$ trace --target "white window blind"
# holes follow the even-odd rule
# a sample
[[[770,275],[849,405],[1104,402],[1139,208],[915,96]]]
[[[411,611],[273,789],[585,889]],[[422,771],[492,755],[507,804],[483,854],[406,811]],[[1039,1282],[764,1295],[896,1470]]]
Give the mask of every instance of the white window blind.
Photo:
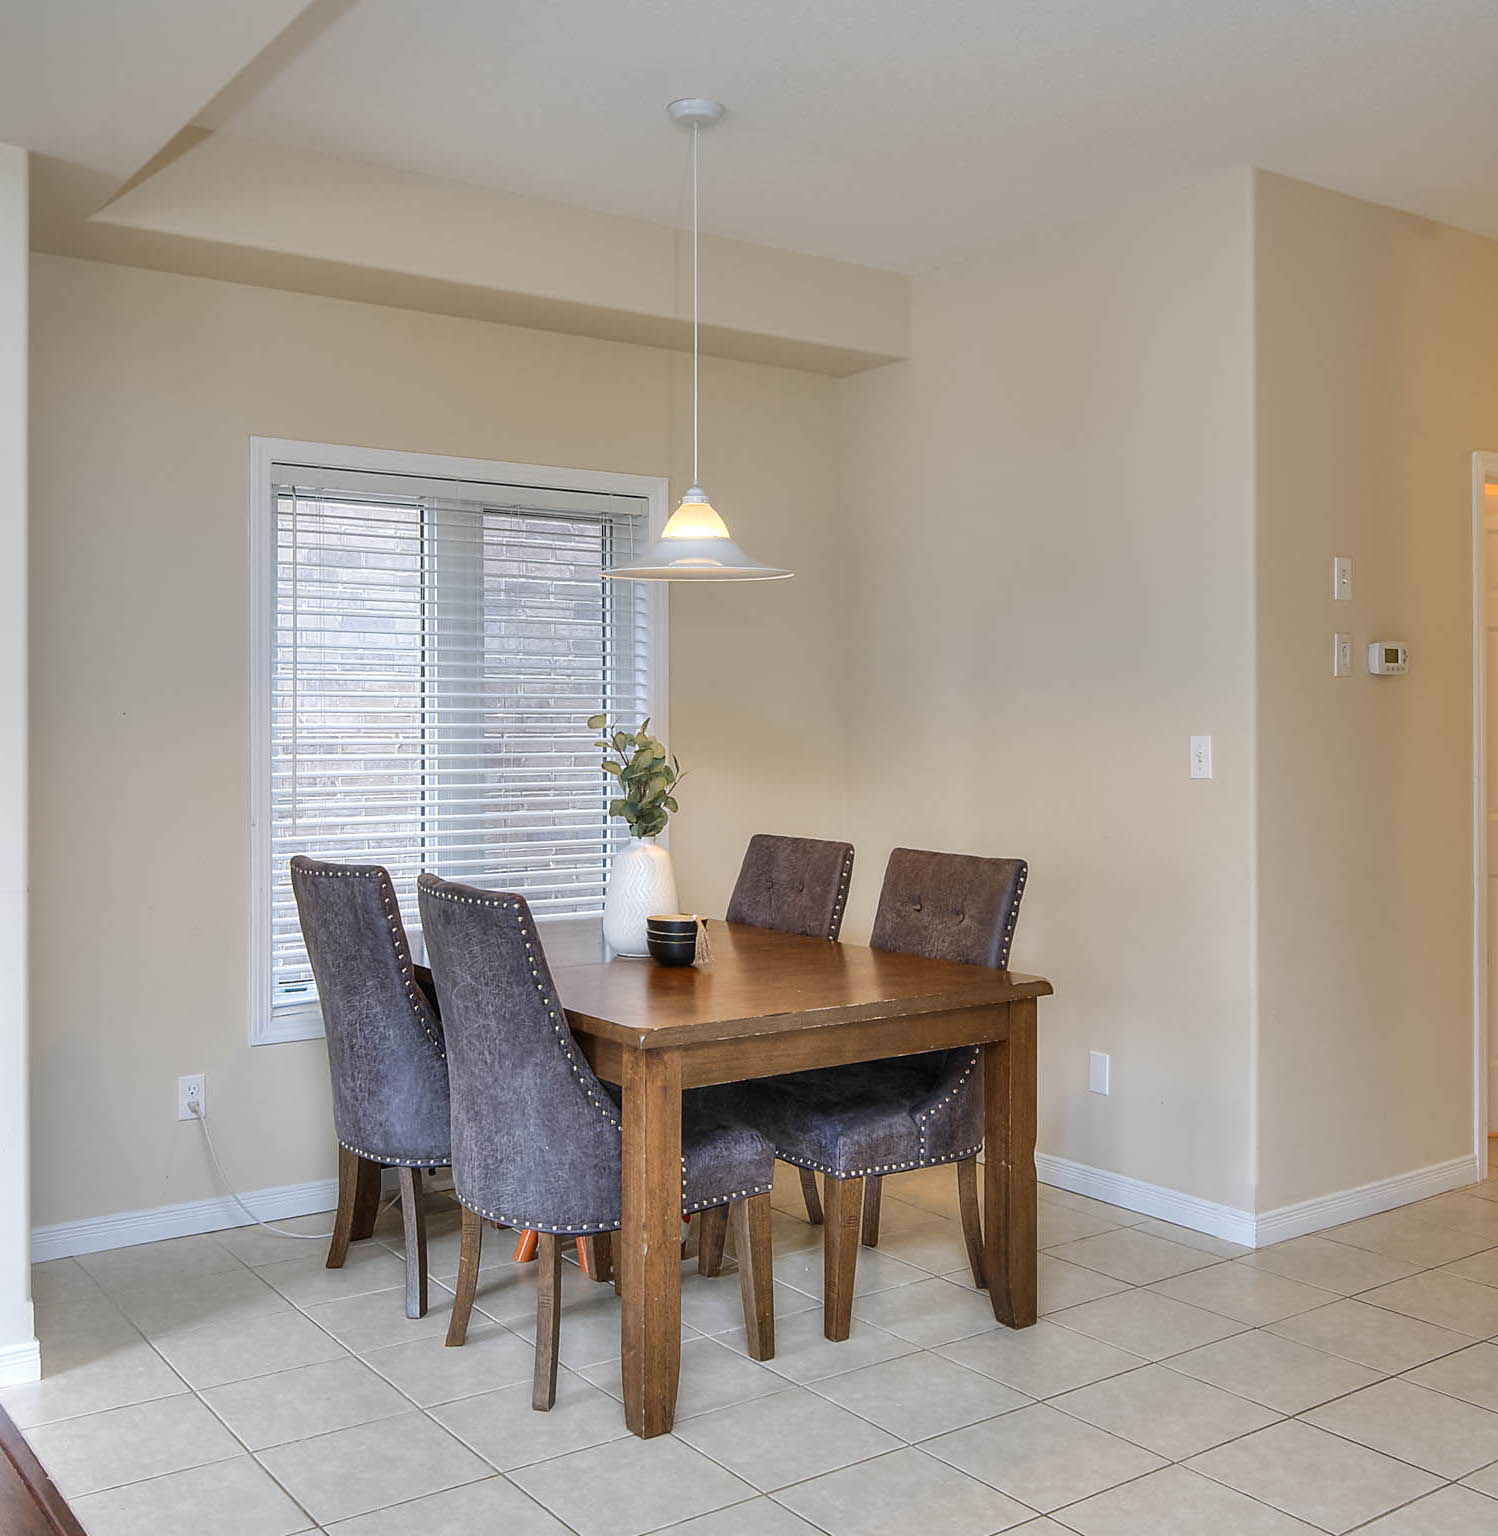
[[[288,876],[288,860],[298,852],[339,862],[383,864],[391,871],[408,929],[417,934],[416,876],[425,870],[484,887],[522,892],[539,917],[600,912],[610,860],[626,831],[607,817],[609,787],[584,720],[597,711],[631,724],[648,713],[651,625],[640,584],[603,581],[603,568],[631,556],[647,535],[648,504],[642,497],[274,465],[273,478],[275,570],[270,679],[270,1001],[273,1014],[308,1009],[316,1000]]]

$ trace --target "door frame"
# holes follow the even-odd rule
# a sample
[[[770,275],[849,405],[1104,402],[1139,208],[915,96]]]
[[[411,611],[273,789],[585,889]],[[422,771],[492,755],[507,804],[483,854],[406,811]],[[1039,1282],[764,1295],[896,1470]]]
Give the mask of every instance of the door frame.
[[[1473,453],[1472,569],[1473,575],[1473,729],[1472,752],[1473,782],[1473,1008],[1474,1015],[1473,1074],[1474,1153],[1481,1177],[1486,1177],[1490,1086],[1489,1016],[1488,855],[1487,849],[1488,815],[1486,744],[1487,712],[1487,563],[1486,486],[1498,483],[1498,451]]]

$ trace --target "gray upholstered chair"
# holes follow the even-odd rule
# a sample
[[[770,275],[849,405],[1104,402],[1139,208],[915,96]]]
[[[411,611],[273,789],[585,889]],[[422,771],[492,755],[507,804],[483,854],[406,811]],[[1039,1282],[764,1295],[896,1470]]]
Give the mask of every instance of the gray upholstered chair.
[[[726,914],[728,922],[836,941],[840,933],[854,858],[851,843],[758,833],[749,842]],[[722,1247],[721,1223],[705,1219],[701,1224],[699,1266],[704,1274],[716,1274]],[[801,1183],[809,1221],[821,1223],[822,1211],[815,1175],[802,1168]]]
[[[621,1207],[620,1110],[574,1042],[528,906],[521,896],[478,889],[425,874],[417,882],[422,920],[443,1012],[451,1083],[454,1187],[464,1211],[457,1292],[446,1343],[463,1344],[477,1284],[484,1221],[538,1232],[537,1347],[533,1407],[548,1410],[554,1402],[560,1313],[560,1247],[565,1236],[594,1240],[619,1228]],[[756,1360],[773,1357],[774,1339],[769,1213],[774,1157],[766,1138],[731,1112],[692,1093],[685,1097],[683,1115],[683,1210],[690,1212],[730,1205],[739,1257],[749,1352]]]
[[[962,1224],[975,1285],[984,1286],[975,1164],[984,1133],[980,1050],[967,1047],[758,1080],[735,1095],[734,1104],[770,1137],[780,1158],[825,1176],[824,1330],[830,1340],[848,1337],[861,1212],[865,1244],[877,1245],[880,1179],[887,1173],[947,1163],[956,1164]],[[961,963],[1006,968],[1027,872],[1024,861],[895,849],[888,863],[871,939],[872,947]]]
[[[398,1169],[406,1261],[406,1316],[423,1317],[427,1306],[426,1233],[419,1171],[450,1164],[449,1093],[442,1026],[429,971],[414,964],[389,873],[378,865],[340,865],[298,856],[290,860],[291,881],[322,1010],[331,1072],[334,1121],[339,1147],[339,1203],[326,1263],[330,1269],[342,1267],[351,1241],[371,1237],[378,1212],[381,1168]]]

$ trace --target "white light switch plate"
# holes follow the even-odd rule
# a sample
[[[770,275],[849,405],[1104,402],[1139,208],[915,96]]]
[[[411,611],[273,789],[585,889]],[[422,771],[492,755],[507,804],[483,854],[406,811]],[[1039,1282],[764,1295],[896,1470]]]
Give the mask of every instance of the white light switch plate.
[[[1346,677],[1353,675],[1353,645],[1352,636],[1348,633],[1339,632],[1334,635],[1334,654],[1333,677]]]
[[[1344,601],[1350,600],[1353,595],[1353,560],[1348,557],[1334,557],[1333,566],[1333,600]]]
[[[1092,1050],[1089,1054],[1088,1091],[1107,1096],[1110,1091],[1110,1055]]]

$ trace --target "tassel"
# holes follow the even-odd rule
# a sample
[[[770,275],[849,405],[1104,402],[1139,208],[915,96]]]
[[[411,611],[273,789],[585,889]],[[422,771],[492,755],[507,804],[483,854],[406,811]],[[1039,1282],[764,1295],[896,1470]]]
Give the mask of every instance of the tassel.
[[[699,916],[695,918],[697,925],[694,965],[703,965],[711,962],[711,954],[706,919]]]

